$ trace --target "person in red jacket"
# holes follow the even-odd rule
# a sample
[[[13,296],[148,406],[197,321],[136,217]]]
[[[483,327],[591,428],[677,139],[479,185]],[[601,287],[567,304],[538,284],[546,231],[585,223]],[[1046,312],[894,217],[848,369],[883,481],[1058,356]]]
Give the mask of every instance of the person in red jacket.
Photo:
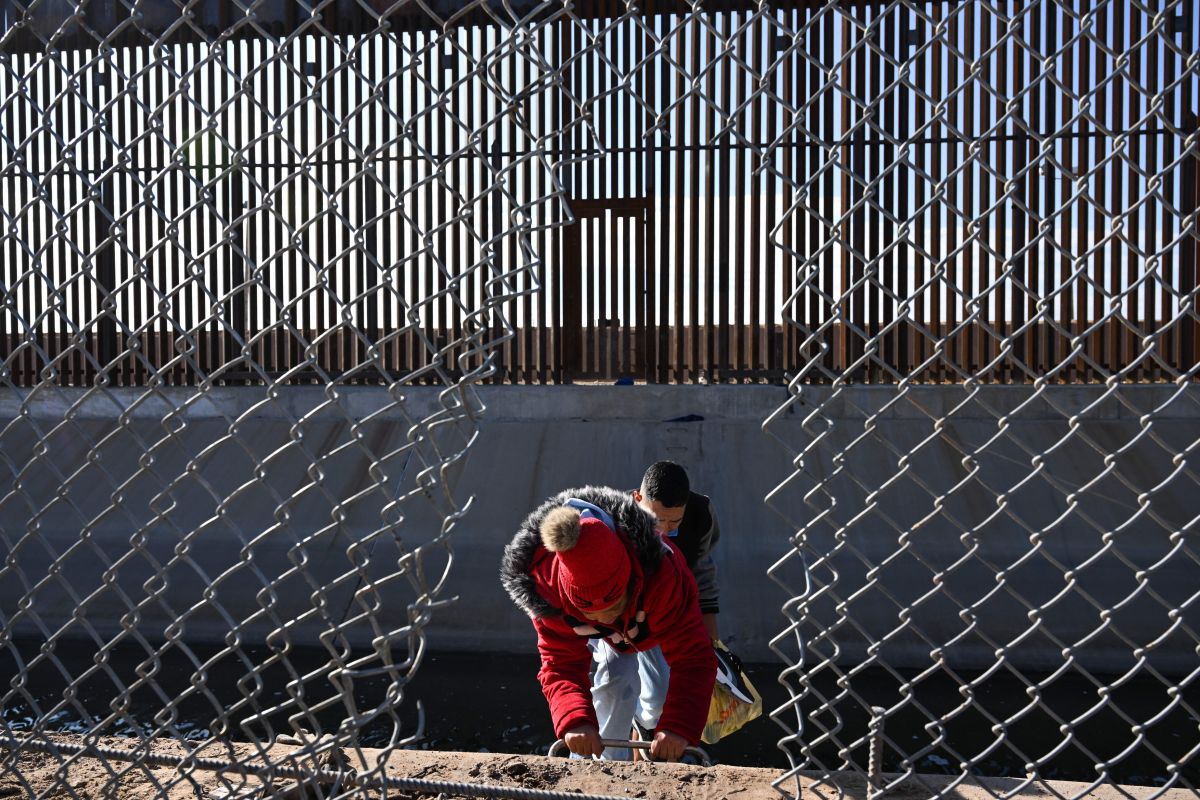
[[[500,579],[511,598],[533,619],[542,664],[538,676],[548,703],[555,732],[577,756],[601,756],[603,749],[591,696],[590,672],[594,658],[602,658],[605,651],[629,652],[661,647],[671,674],[663,710],[649,748],[654,760],[678,760],[688,745],[698,745],[707,717],[717,667],[714,652],[701,615],[695,580],[680,550],[655,532],[655,520],[625,493],[605,487],[588,487],[559,493],[530,514],[505,549]]]

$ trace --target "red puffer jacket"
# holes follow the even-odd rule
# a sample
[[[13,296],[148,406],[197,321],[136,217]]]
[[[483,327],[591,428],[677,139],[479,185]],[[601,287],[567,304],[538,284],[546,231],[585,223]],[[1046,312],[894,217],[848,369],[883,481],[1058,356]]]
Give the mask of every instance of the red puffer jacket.
[[[612,488],[588,487],[559,493],[528,516],[506,549],[501,568],[501,580],[513,600],[533,618],[542,665],[538,676],[550,708],[555,733],[559,736],[579,724],[598,725],[590,694],[591,653],[587,646],[588,639],[608,634],[602,646],[641,651],[660,645],[671,672],[667,696],[657,730],[671,731],[698,745],[705,722],[715,679],[716,659],[700,613],[696,583],[680,550],[654,532],[653,519],[628,496]],[[622,619],[612,624],[613,632],[587,620],[559,589],[555,557],[542,546],[538,529],[546,513],[573,497],[592,503],[610,514],[631,552],[634,575],[634,597]]]

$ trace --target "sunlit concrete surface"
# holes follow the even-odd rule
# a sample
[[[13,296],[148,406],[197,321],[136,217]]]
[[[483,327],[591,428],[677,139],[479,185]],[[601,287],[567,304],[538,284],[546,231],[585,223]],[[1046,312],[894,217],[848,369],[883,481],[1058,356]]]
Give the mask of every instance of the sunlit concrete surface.
[[[712,496],[721,521],[722,627],[744,659],[771,661],[770,640],[785,627],[780,608],[789,597],[765,572],[792,548],[794,529],[815,514],[804,494],[819,479],[840,495],[833,525],[810,530],[810,546],[827,546],[844,523],[871,503],[876,522],[849,527],[852,546],[833,558],[844,593],[867,577],[862,559],[878,564],[896,551],[905,530],[927,559],[948,561],[964,553],[961,527],[995,513],[996,497],[986,487],[1004,489],[1027,526],[1055,525],[1040,539],[1039,554],[1005,577],[1007,587],[979,610],[975,621],[995,642],[1014,642],[1030,624],[1024,603],[1064,588],[1063,569],[1090,559],[1107,531],[1115,550],[1092,560],[1074,579],[1095,601],[1111,608],[1110,627],[1127,631],[1162,630],[1195,581],[1181,559],[1167,560],[1148,575],[1155,591],[1120,603],[1143,578],[1128,564],[1153,565],[1175,545],[1163,523],[1184,531],[1196,508],[1190,480],[1163,480],[1180,466],[1156,440],[1183,444],[1200,438],[1199,403],[1172,385],[1124,387],[1125,406],[1099,386],[1048,387],[1031,402],[1032,387],[986,386],[969,397],[964,387],[912,387],[899,403],[893,387],[809,387],[770,430],[796,448],[824,429],[827,437],[796,466],[788,449],[762,431],[762,424],[789,396],[778,386],[484,386],[477,390],[485,408],[467,459],[445,475],[466,515],[449,530],[454,561],[442,594],[460,600],[435,610],[426,630],[433,645],[442,648],[533,651],[532,628],[498,586],[496,570],[502,548],[526,512],[551,493],[587,482],[633,488],[646,464],[664,457],[686,464],[697,489]],[[140,528],[142,553],[122,564],[115,582],[140,609],[139,630],[152,639],[165,633],[181,610],[192,609],[181,635],[195,641],[220,641],[231,619],[244,620],[262,607],[261,580],[226,581],[212,593],[228,617],[205,607],[206,579],[237,564],[252,541],[254,566],[269,580],[289,572],[301,545],[312,580],[330,582],[321,614],[312,613],[311,585],[298,579],[277,584],[274,611],[297,641],[308,641],[350,606],[354,583],[331,584],[351,568],[344,553],[357,537],[381,528],[389,501],[406,496],[396,533],[405,544],[429,541],[440,533],[444,518],[420,498],[421,459],[400,454],[379,465],[389,484],[363,494],[373,478],[354,448],[341,448],[354,433],[374,453],[397,452],[417,421],[448,401],[436,387],[403,387],[403,406],[363,420],[392,400],[381,387],[339,387],[336,404],[304,421],[303,447],[289,446],[262,470],[257,462],[293,442],[296,422],[329,398],[322,387],[289,387],[268,403],[262,387],[217,387],[197,399],[183,386],[147,398],[142,390],[111,390],[79,404],[80,391],[41,392],[26,401],[14,391],[0,397],[6,463],[25,471],[0,470],[0,493],[20,488],[0,509],[10,560],[26,578],[0,585],[0,608],[29,608],[16,623],[16,634],[34,634],[68,625],[78,610],[63,585],[90,599],[86,618],[99,631],[117,631],[130,608],[116,591],[104,591],[106,566],[90,547],[75,547],[86,523],[90,543],[110,554],[126,554]],[[890,637],[880,657],[897,667],[929,664],[931,641],[946,642],[964,627],[951,596],[996,583],[997,575],[976,559],[938,579],[943,591],[910,616],[911,625]],[[1139,513],[1138,486],[1074,497],[1031,475],[1040,462],[1065,486],[1084,485],[1118,449],[1117,465],[1151,492],[1153,516]],[[867,649],[860,630],[877,639],[900,625],[898,606],[854,605],[854,625],[840,628],[841,661],[855,663]],[[1033,548],[1030,531],[1000,515],[979,539],[979,553],[995,564],[1011,564]],[[1043,622],[1062,642],[1077,642],[1102,624],[1097,609],[1071,594]],[[1128,668],[1135,656],[1106,631],[1073,656],[1090,669],[1111,673]],[[930,568],[912,559],[897,561],[877,578],[898,597],[924,593],[934,586]],[[1196,654],[1187,637],[1165,637],[1144,655],[1161,670],[1176,674],[1190,669]],[[1007,650],[1008,662],[1025,670],[1062,664],[1060,650],[1038,636]],[[911,449],[926,488],[869,496],[898,469],[898,453]],[[980,668],[996,663],[996,651],[977,640],[962,642],[943,655],[955,667]],[[186,536],[191,563],[171,569],[160,584],[150,564],[169,562]],[[267,635],[274,623],[262,614],[239,629],[245,642]],[[96,476],[60,489],[59,481],[90,462]],[[791,558],[780,574],[792,587],[801,587],[800,560]],[[140,465],[147,443],[166,438],[150,471]],[[399,596],[382,614],[404,625],[407,600]],[[1156,409],[1151,435],[1127,445],[1146,425],[1135,411]],[[977,477],[939,502],[935,495],[961,481],[969,465]],[[790,475],[791,481],[772,510],[763,498]],[[214,499],[250,484],[234,503]],[[928,517],[912,529],[884,524]],[[314,474],[312,457],[335,452]],[[59,580],[42,581],[56,557]],[[1064,441],[1035,464],[1030,455]],[[167,423],[167,413],[191,398],[190,404]],[[366,644],[369,629],[346,631]],[[971,466],[963,451],[982,448]],[[189,477],[165,495],[168,480]],[[1066,436],[1081,424],[1088,436]]]

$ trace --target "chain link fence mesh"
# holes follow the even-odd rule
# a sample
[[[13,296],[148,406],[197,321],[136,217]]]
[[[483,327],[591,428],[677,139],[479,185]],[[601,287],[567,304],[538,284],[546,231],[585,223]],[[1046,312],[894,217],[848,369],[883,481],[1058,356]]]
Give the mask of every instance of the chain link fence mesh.
[[[782,608],[788,623],[773,645],[784,659],[792,699],[776,711],[795,770],[779,782],[799,793],[798,773],[811,770],[817,794],[841,797],[856,775],[870,797],[898,788],[936,797],[975,784],[996,795],[1026,789],[1079,797],[1109,783],[1139,784],[1138,797],[1197,788],[1195,572],[1196,549],[1196,319],[1196,5],[1056,2],[826,6],[811,21],[830,16],[841,45],[807,53],[823,90],[844,96],[841,135],[831,137],[814,114],[796,116],[804,139],[817,142],[817,168],[788,183],[806,239],[776,238],[796,265],[796,290],[785,303],[803,355],[786,403],[763,426],[791,452],[796,470],[767,497],[794,525],[793,548],[768,570],[793,598]],[[1014,784],[987,787],[981,775],[1016,775]],[[870,70],[849,69],[850,52],[862,48]],[[1140,382],[1131,376],[1136,364],[1153,365]],[[923,386],[932,368],[945,383]],[[1081,783],[1050,785],[1066,775]]]
[[[211,792],[229,797],[284,791],[299,778],[359,764],[357,780],[307,781],[318,796],[361,796],[388,776],[360,748],[391,750],[421,738],[424,714],[403,704],[452,564],[451,532],[470,504],[453,479],[474,440],[482,407],[472,387],[493,370],[491,353],[512,331],[500,303],[531,290],[538,229],[558,225],[564,216],[545,130],[522,116],[526,97],[549,91],[549,70],[536,44],[536,26],[486,3],[471,4],[497,26],[487,47],[472,47],[437,18],[398,36],[384,18],[346,37],[335,5],[270,4],[2,4],[0,169],[5,332],[0,545],[3,549],[0,655],[13,678],[3,690],[4,769],[32,796],[73,796],[81,758],[53,735],[77,733],[106,773],[89,794]],[[472,128],[444,100],[455,91],[471,92],[484,110]],[[495,67],[500,59],[522,61],[542,77],[514,86]],[[51,765],[35,782],[28,759],[48,742]],[[453,130],[453,151],[433,151],[428,131]],[[517,187],[517,170],[538,175],[538,187]],[[113,736],[134,737],[121,749],[98,750]],[[500,132],[524,141],[500,155]],[[179,761],[164,779],[163,752]],[[377,389],[353,387],[367,373]]]
[[[652,239],[664,262],[716,264],[677,272],[657,289],[658,325],[678,342],[657,350],[659,361],[709,349],[688,368],[709,375],[718,354],[790,365],[790,400],[765,426],[795,454],[797,470],[769,498],[795,525],[792,546],[768,572],[793,595],[777,645],[792,700],[774,712],[793,768],[778,786],[798,797],[798,772],[816,771],[819,791],[840,795],[856,771],[877,791],[935,766],[964,782],[990,771],[995,752],[1015,751],[1032,783],[1044,782],[1067,751],[1091,760],[1098,785],[1132,752],[1150,751],[1170,786],[1194,788],[1195,741],[1161,743],[1153,728],[1169,716],[1195,715],[1194,666],[1157,653],[1193,653],[1194,506],[1176,499],[1195,489],[1196,399],[1196,8],[1194,3],[632,3],[438,2],[263,4],[4,4],[0,95],[6,394],[1,586],[20,588],[3,613],[3,650],[18,675],[4,693],[5,735],[23,740],[72,729],[94,744],[111,733],[184,742],[196,757],[255,757],[270,767],[280,735],[326,735],[300,752],[315,775],[314,751],[402,746],[421,732],[400,710],[451,563],[451,529],[468,507],[452,480],[483,410],[472,391],[516,330],[545,325],[563,309],[513,301],[557,291],[558,230],[571,223],[571,199],[604,199],[612,181],[635,182],[620,194],[658,196]],[[195,784],[197,761],[184,762],[166,783],[140,762],[106,762],[112,789],[133,778],[170,791]],[[1017,684],[1029,703],[1000,709],[988,693],[997,683]],[[927,736],[899,742],[887,723],[907,714]],[[1160,618],[1157,629],[1131,629],[1122,617],[1136,608]],[[1162,702],[1132,713],[1123,698],[1135,689]],[[42,673],[62,684],[51,698],[26,689]],[[229,794],[247,789],[244,777],[218,770]],[[897,580],[901,566],[928,574],[928,585]],[[1061,576],[1061,585],[1021,576],[1032,567]],[[1035,641],[1060,655],[1048,662],[1028,653]],[[1090,730],[1129,731],[1098,746]],[[956,687],[950,696],[925,691],[936,679]],[[326,785],[320,792],[350,796],[362,788]]]

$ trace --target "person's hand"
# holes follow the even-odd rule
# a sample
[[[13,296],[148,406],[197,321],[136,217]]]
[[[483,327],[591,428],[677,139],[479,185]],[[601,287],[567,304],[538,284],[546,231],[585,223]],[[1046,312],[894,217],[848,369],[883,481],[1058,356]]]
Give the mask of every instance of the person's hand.
[[[598,730],[595,726],[587,724],[574,727],[564,734],[563,739],[566,745],[571,752],[578,755],[588,757],[601,755],[604,749]]]
[[[717,614],[713,613],[706,613],[701,616],[710,639],[715,643],[720,639],[719,627],[717,620]]]
[[[687,740],[681,736],[669,731],[658,731],[655,735],[650,747],[650,755],[654,761],[678,761],[683,755],[688,745]]]

